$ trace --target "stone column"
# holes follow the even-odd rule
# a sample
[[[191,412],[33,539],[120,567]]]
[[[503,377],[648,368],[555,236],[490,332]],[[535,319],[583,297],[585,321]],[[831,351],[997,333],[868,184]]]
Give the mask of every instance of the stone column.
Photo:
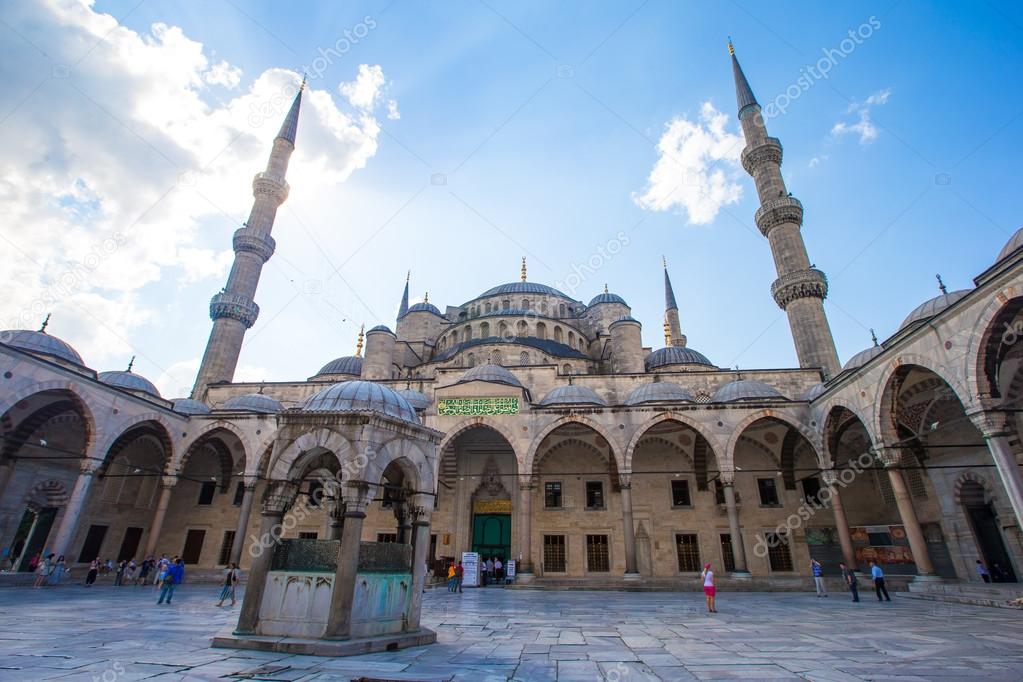
[[[393,512],[397,522],[396,527],[396,535],[397,543],[402,544],[408,544],[412,539],[411,537],[412,523],[409,517],[409,502],[404,493],[401,497],[393,502]]]
[[[519,546],[519,558],[517,562],[516,570],[517,574],[516,579],[521,582],[528,581],[532,578],[533,572],[531,548],[532,529],[531,524],[531,514],[532,498],[535,486],[528,478],[526,482],[520,482],[519,487],[518,514]]]
[[[842,552],[845,563],[851,568],[856,568],[857,564],[850,532],[839,489],[835,484],[837,480],[837,476],[834,470],[824,470],[822,474],[822,478],[830,492],[830,499]]]
[[[79,473],[65,509],[63,516],[53,543],[53,552],[58,556],[62,554],[66,556],[68,564],[74,563],[71,559],[70,544],[74,537],[96,472],[90,469],[84,468]]]
[[[913,507],[909,491],[901,471],[897,467],[901,462],[899,450],[895,448],[883,447],[878,449],[879,456],[887,471],[900,516],[906,531],[912,554],[918,570],[918,578],[927,579],[933,579],[937,577],[926,546],[926,542],[918,519]]]
[[[729,524],[734,564],[734,574],[738,576],[745,576],[749,575],[736,502],[734,488],[734,480],[730,477],[726,479],[723,473],[721,478],[725,503]]]
[[[626,579],[639,579],[636,562],[636,544],[631,493],[631,481],[623,477],[621,484],[621,497],[626,565],[625,574]]]
[[[159,537],[169,504],[172,491],[177,482],[177,478],[170,476],[163,476],[161,482],[161,490],[156,509],[153,519],[151,523],[146,545],[145,556],[155,556],[156,549]]]
[[[339,490],[331,504],[329,515],[329,525],[327,539],[340,541],[341,540],[344,523],[344,519],[345,505],[340,496]]]
[[[427,561],[430,543],[430,522],[433,498],[423,494],[416,494],[412,499],[409,511],[413,535],[413,548],[412,583],[411,588],[412,592],[409,610],[407,617],[407,631],[413,632],[420,628],[422,602],[426,577],[428,572]]]
[[[1002,412],[986,411],[972,414],[971,418],[984,437],[1017,520],[1018,527],[1023,531],[1023,477],[1007,439],[1012,431],[1010,425],[1010,415]]]
[[[246,534],[252,509],[255,490],[257,484],[255,480],[251,479],[244,482],[244,491],[234,538],[232,546],[229,561],[240,566],[241,555],[245,544],[245,534]]]
[[[345,503],[344,522],[337,566],[335,574],[327,625],[323,635],[324,639],[344,640],[351,637],[352,615],[360,550],[361,535],[365,512],[370,500],[369,486],[363,482],[350,482],[345,484]]]
[[[267,578],[276,542],[279,540],[282,529],[281,521],[285,513],[293,504],[298,492],[298,486],[292,481],[269,481],[263,496],[261,519],[259,534],[248,550],[253,559],[250,569],[243,602],[235,635],[252,635],[257,633],[258,619]]]

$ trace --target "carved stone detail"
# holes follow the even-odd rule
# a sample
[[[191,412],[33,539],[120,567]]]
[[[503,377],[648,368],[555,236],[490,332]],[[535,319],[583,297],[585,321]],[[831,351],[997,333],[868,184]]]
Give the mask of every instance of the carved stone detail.
[[[269,234],[262,234],[251,228],[244,227],[239,229],[234,233],[233,240],[233,248],[235,252],[250,252],[255,254],[261,258],[264,262],[268,261],[275,251],[276,242]]]
[[[212,297],[210,304],[210,319],[228,318],[240,321],[248,328],[252,327],[258,317],[259,311],[258,305],[243,295],[221,292]]]
[[[801,203],[797,198],[787,196],[765,201],[755,214],[755,222],[765,238],[773,228],[783,224],[792,223],[802,226],[803,216],[803,208]]]
[[[815,268],[787,273],[780,277],[772,284],[771,291],[776,303],[784,310],[793,300],[812,297],[822,299],[826,298],[828,291],[827,278],[823,272]]]
[[[762,143],[746,147],[741,154],[741,163],[748,174],[754,175],[758,167],[766,163],[771,163],[775,165],[781,165],[783,154],[781,142],[778,138],[768,137]]]

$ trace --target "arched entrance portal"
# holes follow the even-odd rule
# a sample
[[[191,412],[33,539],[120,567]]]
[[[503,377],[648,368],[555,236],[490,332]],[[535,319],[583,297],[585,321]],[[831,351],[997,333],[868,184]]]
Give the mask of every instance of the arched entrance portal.
[[[961,485],[959,497],[974,536],[983,561],[993,579],[997,582],[1016,582],[1017,580],[999,528],[998,517],[981,484],[973,480],[967,480]]]

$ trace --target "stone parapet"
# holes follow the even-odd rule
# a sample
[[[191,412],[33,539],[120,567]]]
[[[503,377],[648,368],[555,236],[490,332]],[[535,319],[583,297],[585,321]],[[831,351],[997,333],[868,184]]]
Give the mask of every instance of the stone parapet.
[[[778,278],[771,286],[772,295],[780,308],[785,309],[794,300],[801,298],[815,298],[822,299],[826,298],[828,291],[828,285],[826,276],[822,271],[814,268],[787,273]]]
[[[800,201],[793,197],[786,196],[766,201],[755,213],[755,221],[762,234],[767,237],[773,228],[783,224],[790,223],[802,226],[803,216],[803,207]]]
[[[741,164],[748,174],[755,175],[758,167],[766,163],[771,163],[779,167],[782,162],[783,152],[780,139],[772,137],[767,137],[758,144],[747,146],[741,153]]]
[[[264,263],[269,260],[275,251],[276,244],[274,239],[268,234],[263,234],[249,227],[244,227],[239,229],[234,233],[233,240],[233,248],[236,253],[241,252],[250,252],[255,254],[261,258]]]
[[[248,328],[252,327],[258,317],[259,311],[259,306],[246,297],[241,295],[222,292],[215,295],[210,301],[210,317],[214,320],[222,318],[228,318],[240,321]]]
[[[269,174],[265,172],[260,172],[254,176],[252,185],[254,197],[267,196],[275,200],[278,205],[282,203],[287,199],[290,189],[288,183],[282,179]]]

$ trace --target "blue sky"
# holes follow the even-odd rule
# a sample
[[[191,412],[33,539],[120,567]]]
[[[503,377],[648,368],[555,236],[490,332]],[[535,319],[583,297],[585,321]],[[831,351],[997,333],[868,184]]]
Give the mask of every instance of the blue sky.
[[[154,23],[177,27],[211,64],[226,60],[238,76],[232,86],[186,83],[180,87],[213,113],[250,90],[269,69],[301,70],[360,23],[374,26],[309,83],[358,123],[371,144],[337,180],[318,182],[351,146],[323,143],[304,110],[290,180],[293,188],[273,230],[279,249],[265,269],[256,300],[263,310],[243,349],[244,379],[304,379],[333,357],[352,353],[359,323],[392,325],[406,270],[411,269],[413,293],[441,306],[462,303],[495,284],[517,279],[520,256],[528,257],[530,279],[556,285],[621,232],[629,243],[571,292],[585,302],[607,285],[631,304],[649,346],[662,346],[661,255],[667,256],[688,342],[720,366],[768,367],[797,365],[787,322],[768,292],[775,275],[768,244],[752,222],[758,204],[751,180],[731,158],[703,159],[741,198],[712,203],[713,219],[698,222],[679,204],[658,212],[639,205],[669,122],[683,120],[704,132],[706,104],[727,115],[724,134],[739,134],[726,40],[730,34],[756,96],[765,105],[799,78],[801,70],[873,17],[879,27],[767,124],[785,147],[785,182],[807,209],[803,231],[811,260],[832,279],[826,307],[842,361],[869,344],[871,326],[884,340],[914,306],[937,293],[936,272],[952,290],[969,287],[1019,225],[1017,150],[1023,141],[1023,96],[1016,85],[1023,60],[1023,9],[1006,2],[969,4],[877,3],[629,3],[368,2],[360,3],[130,2],[96,2],[93,12],[114,16],[121,28],[151,42]],[[136,352],[135,369],[177,394],[189,385],[209,329],[207,302],[226,279],[231,233],[245,218],[251,198],[248,180],[264,161],[279,117],[245,134],[235,179],[208,191],[170,257],[132,284],[91,281],[67,305],[95,306],[87,317],[56,313],[50,331],[74,343],[96,369],[120,368]],[[96,103],[135,87],[135,80],[98,77],[105,59],[132,77],[143,68],[102,44],[70,68],[66,82],[52,79],[32,94],[35,73],[52,67],[48,41],[67,47],[67,23],[41,11],[4,17],[2,45],[25,63],[1,102],[0,142],[25,134],[20,125],[63,129],[51,109],[82,106],[68,126],[108,116]],[[114,150],[90,168],[90,148],[70,141],[29,164],[33,171],[94,187],[127,168],[142,186],[148,169],[168,165],[167,174],[202,168],[209,159],[168,151],[187,127],[169,125],[150,137],[144,119],[174,110],[176,98],[167,96],[158,107],[140,106],[89,132]],[[375,110],[356,112],[337,86],[356,80],[360,65],[379,66],[384,79]],[[68,219],[83,222],[102,204],[117,227],[115,189],[76,198]],[[160,230],[176,230],[173,214],[129,237],[161,245]],[[0,231],[27,254],[36,250],[31,235],[9,227]],[[200,252],[205,267],[184,276],[189,249]],[[0,165],[11,178],[24,169],[24,155]],[[108,329],[90,345],[91,321]],[[387,117],[383,103],[393,101],[400,118]],[[63,155],[84,160],[69,171]],[[76,99],[61,99],[71,85]]]

